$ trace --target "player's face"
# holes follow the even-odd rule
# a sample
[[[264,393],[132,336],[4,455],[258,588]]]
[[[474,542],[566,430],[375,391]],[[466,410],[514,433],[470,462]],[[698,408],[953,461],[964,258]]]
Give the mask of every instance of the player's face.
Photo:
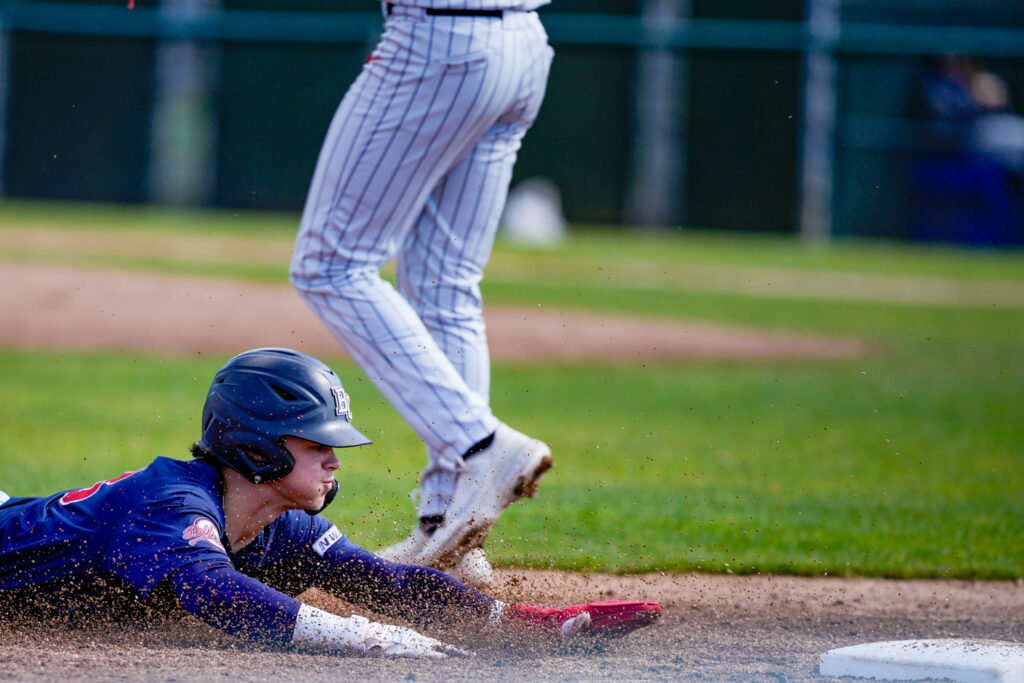
[[[334,473],[341,465],[332,447],[295,437],[285,436],[283,444],[295,459],[294,467],[290,473],[274,483],[279,493],[297,509],[310,510],[318,510],[322,508],[327,494],[334,483]]]

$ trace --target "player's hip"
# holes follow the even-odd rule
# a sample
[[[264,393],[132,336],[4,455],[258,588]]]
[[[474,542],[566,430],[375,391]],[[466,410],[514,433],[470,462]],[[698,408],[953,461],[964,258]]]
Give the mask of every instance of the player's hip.
[[[526,11],[505,11],[502,18],[476,17],[426,17],[423,9],[403,7],[387,18],[384,34],[368,61],[394,60],[393,68],[416,67],[425,62],[456,62],[483,56],[493,59],[514,60],[520,63],[529,63],[531,54],[542,54],[547,50],[548,36],[536,12]]]
[[[436,35],[434,41],[419,41],[407,46],[394,32],[385,34],[342,104],[347,128],[351,129],[356,121],[369,120],[375,123],[368,130],[416,127],[420,131],[420,117],[425,116],[437,118],[437,112],[445,111],[448,124],[459,128],[462,136],[481,135],[491,124],[476,132],[471,130],[474,121],[496,121],[507,116],[510,110],[521,108],[523,102],[543,97],[553,55],[545,36],[510,38],[494,41],[481,40],[477,37],[463,42]]]

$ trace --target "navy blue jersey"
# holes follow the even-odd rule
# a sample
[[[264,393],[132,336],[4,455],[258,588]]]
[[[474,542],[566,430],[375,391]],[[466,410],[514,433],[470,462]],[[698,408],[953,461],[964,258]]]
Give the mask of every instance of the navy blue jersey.
[[[339,543],[338,551],[349,545],[348,539],[324,518],[299,511],[286,512],[237,555],[228,552],[218,469],[203,462],[158,458],[146,467],[82,489],[64,491],[42,498],[10,498],[0,509],[0,591],[56,582],[73,591],[76,585],[87,591],[97,577],[113,575],[145,596],[155,585],[181,567],[197,562],[212,566],[234,567],[247,574],[309,557]]]
[[[290,641],[300,603],[294,596],[314,585],[357,604],[377,609],[390,608],[415,620],[433,619],[445,608],[486,617],[492,609],[493,599],[433,569],[391,563],[355,545],[325,518],[298,510],[286,511],[241,550],[232,554],[226,536],[219,469],[202,462],[158,458],[146,467],[82,489],[63,491],[47,497],[7,498],[0,494],[0,593],[53,602],[59,607],[76,607],[118,599],[125,588],[143,598],[165,579],[184,609],[211,625],[241,637],[281,643]]]

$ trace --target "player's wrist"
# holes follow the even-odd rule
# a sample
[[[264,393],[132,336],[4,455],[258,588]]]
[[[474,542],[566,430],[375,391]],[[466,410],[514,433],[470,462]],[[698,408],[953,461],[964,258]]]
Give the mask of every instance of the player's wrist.
[[[493,628],[500,629],[505,621],[505,617],[507,610],[511,607],[506,603],[496,600],[495,600],[492,605],[490,613],[488,617],[488,625]]]

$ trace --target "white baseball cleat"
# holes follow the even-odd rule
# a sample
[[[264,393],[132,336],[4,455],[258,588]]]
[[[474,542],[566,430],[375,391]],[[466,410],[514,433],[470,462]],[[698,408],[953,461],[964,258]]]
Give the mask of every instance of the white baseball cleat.
[[[452,500],[445,513],[444,520],[430,536],[418,556],[418,564],[443,568],[457,566],[467,554],[481,546],[499,515],[514,502],[525,496],[533,497],[538,487],[539,480],[554,463],[549,447],[543,442],[529,437],[503,424],[499,424],[491,444],[465,461],[464,468],[458,476]]]
[[[417,525],[406,539],[398,543],[378,551],[375,554],[389,561],[402,564],[419,564],[419,555],[430,536],[421,526]]]
[[[445,572],[460,581],[478,588],[486,587],[493,583],[494,579],[493,569],[484,552],[483,548],[478,547],[463,555],[456,564],[445,568]],[[418,525],[407,538],[400,542],[376,552],[378,556],[395,563],[420,565],[419,555],[429,538],[429,534]]]
[[[461,582],[479,588],[490,586],[494,581],[493,569],[482,547],[477,547],[466,553],[457,564],[444,571]]]

